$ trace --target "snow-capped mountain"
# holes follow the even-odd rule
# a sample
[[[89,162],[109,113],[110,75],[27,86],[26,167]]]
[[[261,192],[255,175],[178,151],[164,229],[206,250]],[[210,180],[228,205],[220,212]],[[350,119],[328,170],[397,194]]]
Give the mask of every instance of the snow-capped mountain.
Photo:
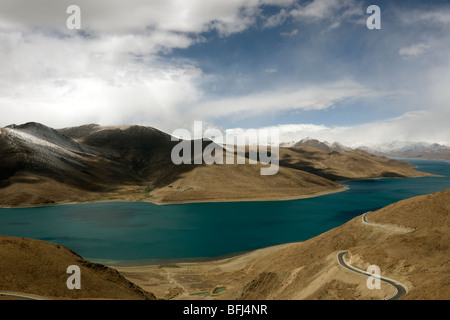
[[[297,142],[293,142],[283,143],[280,144],[280,147],[298,147],[307,146],[316,148],[326,152],[331,152],[335,151],[338,152],[351,151],[352,149],[338,142],[330,143],[326,141],[322,142],[318,140],[313,138],[307,137]]]
[[[386,144],[381,144],[369,146],[362,146],[358,148],[366,151],[380,152],[387,153],[398,152],[421,151],[429,151],[446,150],[450,150],[448,146],[436,143],[418,142],[396,141]]]
[[[417,158],[431,159],[440,160],[450,160],[450,147],[445,145],[436,143],[418,142],[395,141],[387,144],[381,144],[369,146],[362,146],[357,149],[377,155],[392,157]]]
[[[386,144],[382,144],[367,146],[362,146],[358,148],[358,149],[374,153],[389,153],[414,152],[418,152],[439,151],[450,150],[448,146],[436,143],[420,142],[396,141]]]

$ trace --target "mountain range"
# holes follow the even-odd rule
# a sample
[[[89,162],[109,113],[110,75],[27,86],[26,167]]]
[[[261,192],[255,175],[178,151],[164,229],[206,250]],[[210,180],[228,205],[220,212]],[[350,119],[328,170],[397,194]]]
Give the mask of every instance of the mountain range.
[[[319,142],[311,141],[279,149],[279,169],[277,174],[272,176],[260,176],[260,168],[266,165],[259,162],[255,164],[228,164],[224,165],[190,164],[175,165],[171,159],[171,152],[176,143],[170,135],[154,128],[142,126],[103,126],[92,124],[55,130],[40,123],[32,122],[20,125],[12,125],[0,129],[0,206],[29,206],[68,203],[107,201],[146,201],[160,204],[190,202],[260,200],[280,200],[306,197],[345,190],[339,180],[367,178],[424,176],[429,174],[415,170],[409,163],[376,156],[360,150],[351,150],[340,145],[333,144],[337,151],[322,150]],[[202,140],[202,149],[215,142]]]
[[[381,144],[369,146],[362,146],[357,149],[359,149],[376,155],[392,157],[407,158],[420,158],[434,160],[443,160],[450,161],[450,147],[448,146],[436,143],[416,142],[395,141],[388,144]]]
[[[444,144],[423,142],[405,141],[398,141],[398,140],[388,143],[384,143],[358,146],[351,148],[338,142],[330,143],[326,141],[322,142],[313,138],[308,137],[298,141],[285,142],[280,143],[280,147],[292,147],[311,146],[327,152],[331,152],[335,151],[340,152],[356,150],[364,151],[375,155],[388,157],[401,158],[421,158],[431,160],[441,160],[450,161],[450,147]]]

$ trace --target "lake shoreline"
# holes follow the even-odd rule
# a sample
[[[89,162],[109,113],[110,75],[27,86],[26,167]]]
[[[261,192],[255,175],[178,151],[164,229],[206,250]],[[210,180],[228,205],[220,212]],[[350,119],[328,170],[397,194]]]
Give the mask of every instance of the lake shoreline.
[[[228,199],[224,198],[220,199],[191,200],[179,201],[170,201],[166,202],[158,201],[154,201],[118,199],[110,199],[90,200],[73,202],[75,201],[61,201],[49,204],[22,206],[10,206],[0,205],[0,209],[15,209],[38,208],[61,206],[67,205],[90,204],[113,203],[144,203],[153,204],[159,206],[164,206],[182,204],[207,203],[223,203],[246,202],[268,202],[285,201],[298,200],[317,197],[346,191],[350,189],[342,185],[342,188],[326,191],[321,191],[309,194],[295,196],[277,197],[246,198],[238,199]],[[366,180],[364,179],[356,179],[359,180]]]
[[[246,198],[238,199],[228,199],[224,198],[214,199],[169,201],[151,200],[139,199],[131,200],[126,198],[122,199],[104,199],[94,200],[72,201],[61,201],[49,204],[22,206],[12,206],[0,205],[0,209],[14,209],[37,208],[53,207],[58,206],[83,204],[112,203],[147,203],[159,206],[165,206],[183,204],[206,203],[223,203],[246,202],[267,202],[288,201],[305,199],[318,197],[346,191],[350,189],[342,184],[351,181],[375,180],[388,179],[408,179],[434,177],[443,177],[445,176],[423,172],[428,175],[423,175],[399,177],[368,177],[342,180],[336,181],[341,187],[337,189],[316,192],[309,194],[293,196],[277,197]]]

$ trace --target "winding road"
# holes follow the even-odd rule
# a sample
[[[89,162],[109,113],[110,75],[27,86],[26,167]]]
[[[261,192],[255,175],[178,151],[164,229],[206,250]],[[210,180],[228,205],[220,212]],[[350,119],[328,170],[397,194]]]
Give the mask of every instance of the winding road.
[[[395,294],[386,300],[395,300],[399,298],[407,293],[407,287],[394,280],[381,276],[379,276],[380,280],[390,284],[394,286],[398,292]],[[344,259],[344,255],[348,252],[347,251],[343,251],[338,253],[337,257],[338,259],[338,263],[343,267],[354,272],[368,276],[372,276],[374,275],[368,272],[354,267],[347,264],[346,263]]]
[[[414,229],[406,228],[390,225],[369,222],[367,219],[367,215],[371,212],[367,212],[362,215],[362,223],[365,224],[376,227],[379,227],[391,231],[398,232],[407,233],[415,231]],[[406,294],[408,291],[407,287],[397,281],[384,277],[380,275],[379,277],[381,281],[383,281],[395,287],[398,292],[386,300],[395,300]],[[368,276],[374,276],[373,274],[363,270],[354,267],[346,263],[344,257],[347,251],[342,251],[337,254],[337,258],[339,265],[351,271]]]
[[[382,224],[370,222],[367,219],[367,215],[372,212],[369,211],[369,212],[364,213],[362,216],[362,220],[363,224],[372,225],[370,226],[378,227],[391,231],[398,232],[407,233],[415,231],[414,229],[409,228],[405,228],[397,226],[392,225]]]

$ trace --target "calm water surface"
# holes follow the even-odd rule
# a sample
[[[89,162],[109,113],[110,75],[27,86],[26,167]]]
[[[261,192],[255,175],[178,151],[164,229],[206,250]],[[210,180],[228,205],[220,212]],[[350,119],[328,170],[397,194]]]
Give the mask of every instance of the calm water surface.
[[[201,259],[233,254],[277,244],[305,240],[338,226],[367,211],[375,210],[396,201],[418,195],[431,193],[450,188],[450,163],[438,161],[414,160],[408,159],[421,170],[444,176],[442,177],[398,179],[381,179],[350,181],[341,183],[351,189],[343,192],[307,199],[284,201],[215,203],[202,203],[158,206],[146,203],[100,203],[17,209],[0,209],[0,234],[12,236],[29,237],[61,244],[70,248],[89,260],[110,264],[132,265],[191,259]]]

